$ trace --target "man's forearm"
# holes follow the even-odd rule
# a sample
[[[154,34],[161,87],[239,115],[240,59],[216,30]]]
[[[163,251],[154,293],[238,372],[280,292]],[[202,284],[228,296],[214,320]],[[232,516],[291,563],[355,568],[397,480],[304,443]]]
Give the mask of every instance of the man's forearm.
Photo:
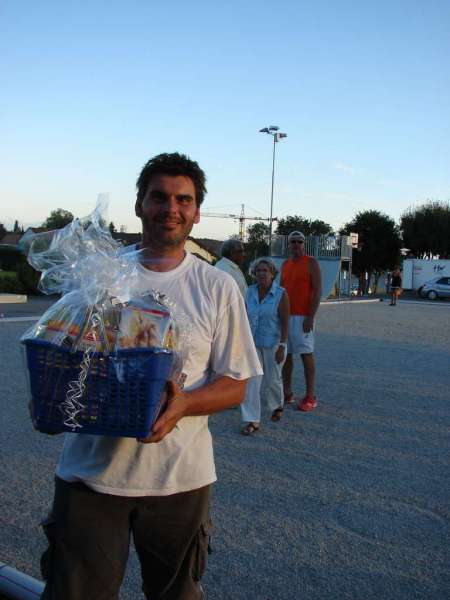
[[[312,295],[311,308],[308,314],[309,317],[314,318],[317,311],[319,307],[321,298],[321,291],[319,290],[314,290]]]
[[[237,380],[223,375],[211,383],[191,391],[183,392],[180,399],[183,404],[183,410],[184,416],[197,416],[213,414],[220,411],[239,404],[243,401],[246,387],[247,380]]]
[[[155,423],[149,435],[145,438],[140,438],[139,441],[145,443],[157,443],[170,433],[182,417],[209,415],[239,404],[244,397],[247,380],[238,381],[223,375],[213,382],[192,391],[182,392],[173,382],[169,382],[167,391],[168,397],[168,406]]]
[[[287,342],[288,336],[289,321],[290,309],[289,300],[286,292],[285,291],[281,300],[278,311],[280,319],[281,325],[281,337],[280,342],[285,343]]]

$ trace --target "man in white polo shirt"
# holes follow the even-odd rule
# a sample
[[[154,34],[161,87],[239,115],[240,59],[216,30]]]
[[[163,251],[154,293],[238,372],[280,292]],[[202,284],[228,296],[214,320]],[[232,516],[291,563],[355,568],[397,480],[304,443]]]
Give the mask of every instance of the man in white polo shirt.
[[[221,249],[221,254],[222,258],[214,265],[219,269],[231,275],[237,284],[244,299],[247,292],[247,284],[245,278],[241,269],[243,265],[245,257],[244,247],[241,241],[234,239],[230,239],[223,242]]]
[[[189,352],[182,368],[186,378],[183,391],[174,381],[168,384],[168,406],[146,439],[118,438],[67,433],[56,475],[54,504],[51,517],[44,526],[50,543],[41,564],[47,584],[42,598],[46,600],[117,600],[125,570],[131,534],[140,560],[144,594],[150,600],[199,600],[203,597],[200,582],[205,566],[209,533],[209,497],[211,484],[216,480],[211,435],[208,428],[208,415],[240,403],[244,397],[246,381],[261,372],[241,295],[229,276],[184,251],[184,244],[193,226],[200,218],[200,206],[206,191],[204,174],[197,164],[182,154],[159,154],[145,165],[137,181],[136,215],[141,219],[143,228],[142,248],[146,256],[142,271],[142,290],[155,289],[165,295],[192,326]]]

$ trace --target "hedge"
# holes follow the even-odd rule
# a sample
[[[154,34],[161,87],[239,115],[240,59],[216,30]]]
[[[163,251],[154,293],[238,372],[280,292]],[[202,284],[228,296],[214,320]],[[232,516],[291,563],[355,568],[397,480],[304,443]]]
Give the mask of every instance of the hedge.
[[[17,273],[12,272],[0,271],[0,293],[24,294],[26,292],[25,288],[19,279]]]
[[[17,266],[26,262],[26,258],[22,252],[16,248],[12,246],[0,246],[0,269],[7,271],[15,271]]]
[[[22,294],[24,293],[35,294],[39,293],[37,287],[39,281],[40,273],[36,272],[27,262],[23,253],[15,247],[7,246],[0,246],[0,293],[15,293]]]
[[[41,273],[34,270],[28,263],[18,264],[17,271],[17,277],[21,285],[27,293],[34,294],[38,294],[39,292],[37,287],[38,285]]]

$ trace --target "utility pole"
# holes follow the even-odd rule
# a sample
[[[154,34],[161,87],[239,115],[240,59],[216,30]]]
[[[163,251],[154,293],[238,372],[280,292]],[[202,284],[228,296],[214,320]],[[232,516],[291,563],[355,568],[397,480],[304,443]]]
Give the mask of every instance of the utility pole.
[[[279,140],[287,137],[287,133],[278,133],[280,127],[276,126],[270,126],[260,130],[261,133],[265,133],[273,137],[273,150],[272,173],[271,191],[270,208],[269,235],[269,255],[273,254],[272,253],[272,234],[273,212],[273,202],[274,188],[275,166],[275,156],[276,144]]]

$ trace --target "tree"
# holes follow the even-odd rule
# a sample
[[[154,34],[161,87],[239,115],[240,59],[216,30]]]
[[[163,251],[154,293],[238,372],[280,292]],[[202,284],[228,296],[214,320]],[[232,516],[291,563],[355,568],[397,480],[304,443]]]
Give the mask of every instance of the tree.
[[[13,232],[15,233],[19,233],[21,232],[21,228],[20,228],[18,220],[15,220],[14,226],[13,228]]]
[[[269,233],[269,226],[262,222],[258,222],[247,227],[247,232],[248,236],[246,246],[247,263],[259,256],[267,256],[269,252],[269,247],[267,240]]]
[[[423,258],[437,256],[442,259],[450,258],[450,203],[446,202],[428,201],[428,202],[416,208],[410,208],[401,215],[400,226],[405,247],[409,249],[412,255],[417,258]]]
[[[321,220],[314,220],[309,222],[310,230],[309,235],[322,235],[333,234],[333,228],[327,223]]]
[[[359,239],[359,249],[353,253],[352,264],[352,270],[359,278],[359,293],[366,293],[372,277],[374,275],[374,288],[376,289],[379,277],[385,271],[393,268],[398,264],[400,256],[401,240],[398,228],[394,221],[388,216],[376,210],[368,210],[357,213],[352,221],[344,225],[340,233],[346,235],[352,232],[358,233]],[[368,273],[367,282],[364,276]]]
[[[294,215],[279,219],[276,231],[277,235],[287,235],[293,231],[300,231],[306,235],[321,235],[332,234],[333,230],[331,226],[323,221],[319,220],[308,220],[298,215]]]
[[[6,235],[7,231],[3,224],[4,223],[0,223],[0,240]]]
[[[49,229],[59,229],[64,227],[71,222],[74,218],[73,214],[70,212],[60,208],[52,211],[50,215],[42,225],[42,227]]]
[[[111,221],[108,227],[111,234],[111,235],[117,231],[115,226],[113,222]]]

